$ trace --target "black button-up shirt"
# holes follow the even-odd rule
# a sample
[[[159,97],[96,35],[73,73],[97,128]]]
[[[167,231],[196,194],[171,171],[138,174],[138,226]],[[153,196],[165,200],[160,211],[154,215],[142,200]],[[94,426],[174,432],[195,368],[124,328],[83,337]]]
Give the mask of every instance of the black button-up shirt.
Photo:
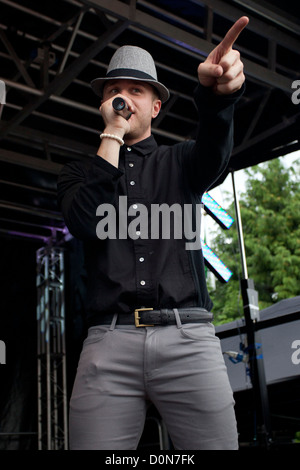
[[[102,313],[128,313],[139,307],[168,308],[193,307],[197,306],[211,310],[212,304],[207,291],[202,250],[195,243],[188,248],[187,242],[191,242],[190,233],[195,232],[202,196],[226,168],[233,145],[233,118],[234,104],[242,92],[224,97],[217,97],[209,90],[199,86],[195,95],[195,100],[199,110],[199,128],[196,140],[179,143],[173,146],[158,146],[153,136],[130,147],[125,145],[120,148],[119,169],[98,156],[83,162],[73,162],[64,167],[58,180],[58,196],[65,220],[71,234],[84,241],[86,266],[88,280],[87,291],[87,318],[89,326],[100,323]],[[188,236],[184,227],[185,219],[185,208],[192,208],[193,225],[189,227]],[[165,207],[166,211],[160,219],[153,219],[153,209]],[[172,207],[177,215],[172,216]],[[109,236],[104,236],[109,230]]]

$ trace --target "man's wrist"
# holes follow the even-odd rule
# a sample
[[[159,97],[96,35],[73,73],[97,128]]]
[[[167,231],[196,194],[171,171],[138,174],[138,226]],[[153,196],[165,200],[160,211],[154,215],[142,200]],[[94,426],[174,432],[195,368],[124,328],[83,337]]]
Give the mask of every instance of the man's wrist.
[[[117,141],[121,146],[124,145],[124,140],[122,138],[115,134],[107,133],[101,133],[100,135],[100,139],[107,138]]]
[[[122,139],[123,139],[125,134],[125,130],[124,129],[112,126],[106,126],[104,130],[103,131],[104,134],[109,134],[117,136]]]

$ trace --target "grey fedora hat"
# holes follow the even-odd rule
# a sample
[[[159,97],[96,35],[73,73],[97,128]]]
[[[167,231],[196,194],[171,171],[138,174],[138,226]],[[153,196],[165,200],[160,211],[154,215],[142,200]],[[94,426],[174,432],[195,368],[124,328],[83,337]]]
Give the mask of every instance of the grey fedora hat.
[[[115,52],[110,61],[105,77],[95,79],[91,82],[91,86],[96,95],[102,97],[103,87],[108,80],[125,79],[137,80],[147,82],[157,89],[158,92],[163,103],[169,99],[169,92],[167,88],[157,80],[157,74],[154,61],[151,55],[144,49],[134,46],[125,45],[121,47]]]

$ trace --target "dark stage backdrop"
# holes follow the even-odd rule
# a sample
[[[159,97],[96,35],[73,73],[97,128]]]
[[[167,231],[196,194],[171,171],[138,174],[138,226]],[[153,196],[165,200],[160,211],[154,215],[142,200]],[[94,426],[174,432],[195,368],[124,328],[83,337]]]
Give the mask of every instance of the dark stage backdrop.
[[[0,284],[1,288],[0,295],[0,340],[4,341],[6,346],[6,364],[0,364],[0,449],[12,450],[17,449],[23,450],[34,448],[37,438],[36,434],[22,434],[24,433],[37,433],[37,361],[36,292],[35,282],[36,274],[35,252],[40,247],[34,242],[13,239],[1,238],[0,243],[1,265]],[[6,437],[3,433],[7,433]]]
[[[0,242],[1,270],[0,277],[0,340],[6,344],[6,364],[0,364],[0,450],[37,450],[37,357],[36,284],[36,252],[43,244],[32,240],[1,237]],[[84,273],[82,269],[81,244],[73,239],[68,245],[65,256],[66,270],[66,331],[67,351],[73,353],[67,355],[68,384],[67,389],[68,397],[71,390],[82,340],[85,330],[83,306],[84,288]]]

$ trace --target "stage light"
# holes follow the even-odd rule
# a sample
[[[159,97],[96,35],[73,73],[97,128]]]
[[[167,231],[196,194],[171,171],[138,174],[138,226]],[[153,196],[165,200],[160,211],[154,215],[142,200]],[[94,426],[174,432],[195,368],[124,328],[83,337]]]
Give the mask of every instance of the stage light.
[[[234,221],[234,220],[216,201],[207,193],[205,193],[202,197],[202,202],[204,206],[205,211],[224,229],[230,229]]]
[[[224,283],[229,281],[233,273],[227,268],[227,267],[216,255],[208,246],[202,239],[201,241],[204,259],[207,266],[215,275],[220,281]]]

